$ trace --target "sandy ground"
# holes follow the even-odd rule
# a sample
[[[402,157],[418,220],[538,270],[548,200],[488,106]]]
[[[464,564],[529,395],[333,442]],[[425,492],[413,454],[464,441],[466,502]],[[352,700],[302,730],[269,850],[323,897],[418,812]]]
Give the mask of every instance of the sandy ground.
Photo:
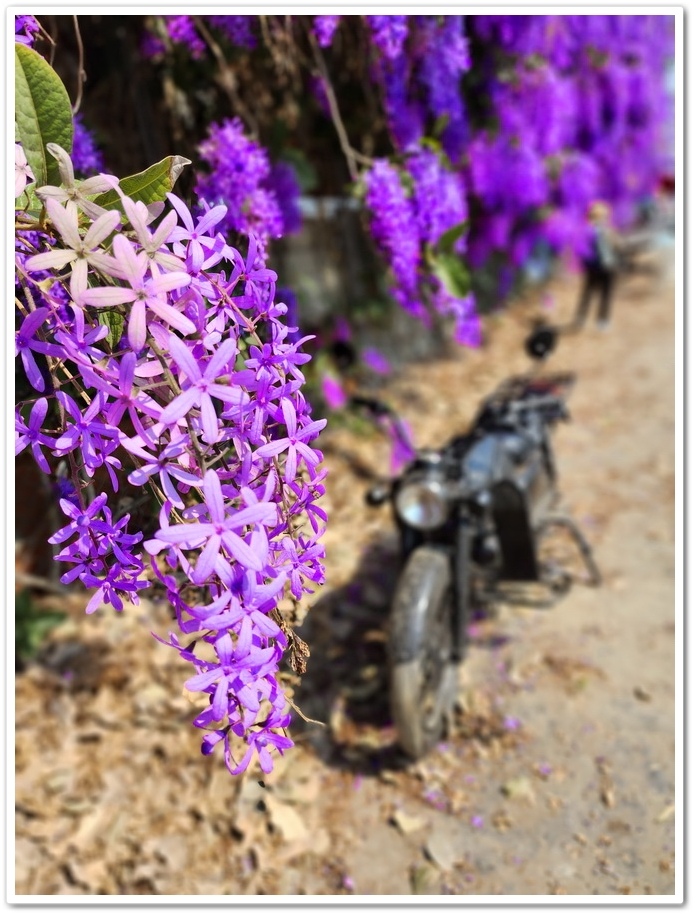
[[[671,895],[675,894],[675,779],[674,289],[668,248],[658,276],[629,278],[618,291],[612,328],[604,334],[592,327],[563,340],[548,369],[577,371],[578,382],[569,401],[574,422],[560,427],[555,438],[564,499],[592,543],[605,580],[600,589],[577,586],[552,612],[507,607],[472,628],[472,648],[462,669],[455,732],[429,756],[410,765],[395,751],[385,697],[384,628],[397,565],[388,511],[364,506],[365,468],[378,473],[387,467],[387,447],[381,438],[333,428],[322,441],[329,467],[327,578],[300,633],[313,651],[296,699],[306,716],[328,723],[322,728],[298,720],[292,734],[297,744],[261,786],[255,778],[232,779],[217,758],[201,758],[190,705],[179,693],[188,669],[147,634],[168,629],[165,607],[83,617],[81,600],[50,599],[70,613],[39,659],[16,677],[16,891],[17,895]],[[381,392],[409,421],[419,443],[437,445],[468,425],[480,399],[508,374],[528,368],[520,345],[539,303],[538,295],[489,320],[485,349],[413,366]],[[577,297],[579,278],[565,275],[547,285],[554,320],[568,320]]]

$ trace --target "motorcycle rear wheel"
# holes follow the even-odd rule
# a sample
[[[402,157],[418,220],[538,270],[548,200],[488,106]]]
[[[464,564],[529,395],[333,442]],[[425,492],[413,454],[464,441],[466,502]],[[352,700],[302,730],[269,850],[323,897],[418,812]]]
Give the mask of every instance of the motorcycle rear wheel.
[[[452,653],[454,595],[450,560],[446,551],[424,544],[411,553],[398,582],[391,609],[388,640],[390,688],[390,705],[399,745],[408,756],[415,759],[422,757],[443,738],[452,715],[457,686],[457,667]]]

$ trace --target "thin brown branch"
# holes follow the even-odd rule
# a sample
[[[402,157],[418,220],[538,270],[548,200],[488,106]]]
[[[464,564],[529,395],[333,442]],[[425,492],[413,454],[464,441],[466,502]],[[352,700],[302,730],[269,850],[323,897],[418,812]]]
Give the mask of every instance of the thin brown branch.
[[[46,592],[63,596],[69,594],[69,590],[62,585],[54,582],[47,578],[19,571],[15,572],[15,579],[17,583],[24,587],[33,588]]]
[[[78,23],[77,15],[72,15],[78,51],[78,68],[77,81],[78,83],[76,100],[72,107],[73,116],[79,111],[82,100],[83,86],[86,79],[86,73],[84,69],[84,48]]]
[[[233,111],[241,114],[245,122],[254,133],[258,133],[258,123],[240,97],[238,92],[237,83],[232,68],[227,61],[222,49],[200,17],[192,16],[193,20],[198,30],[208,46],[216,60],[218,67],[218,82],[227,95]]]
[[[315,61],[326,95],[332,120],[343,152],[346,160],[351,180],[355,182],[358,177],[358,163],[372,165],[374,160],[360,153],[352,147],[344,124],[342,119],[335,94],[328,73],[325,61],[314,34],[310,30],[309,38]]]
[[[298,714],[305,722],[325,727],[327,723],[312,719],[306,716],[292,700],[288,698],[288,703]]]

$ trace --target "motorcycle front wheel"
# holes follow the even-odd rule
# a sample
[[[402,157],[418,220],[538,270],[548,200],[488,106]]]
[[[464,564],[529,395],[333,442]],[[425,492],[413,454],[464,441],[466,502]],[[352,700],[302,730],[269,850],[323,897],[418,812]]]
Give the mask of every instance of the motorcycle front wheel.
[[[406,754],[415,759],[422,757],[445,735],[456,695],[457,681],[457,667],[453,660],[453,633],[454,593],[450,558],[446,551],[429,545],[422,545],[411,553],[397,584],[390,615],[388,639],[390,694],[390,705],[399,745]]]

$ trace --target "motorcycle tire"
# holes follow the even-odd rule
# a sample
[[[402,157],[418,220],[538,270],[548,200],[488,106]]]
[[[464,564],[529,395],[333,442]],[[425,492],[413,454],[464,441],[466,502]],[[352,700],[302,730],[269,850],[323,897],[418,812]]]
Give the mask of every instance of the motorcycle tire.
[[[451,718],[457,689],[457,666],[452,653],[454,594],[450,559],[446,551],[429,545],[423,545],[414,550],[408,559],[396,587],[389,620],[388,638],[390,705],[400,747],[411,758],[418,759],[434,747],[444,736]]]

